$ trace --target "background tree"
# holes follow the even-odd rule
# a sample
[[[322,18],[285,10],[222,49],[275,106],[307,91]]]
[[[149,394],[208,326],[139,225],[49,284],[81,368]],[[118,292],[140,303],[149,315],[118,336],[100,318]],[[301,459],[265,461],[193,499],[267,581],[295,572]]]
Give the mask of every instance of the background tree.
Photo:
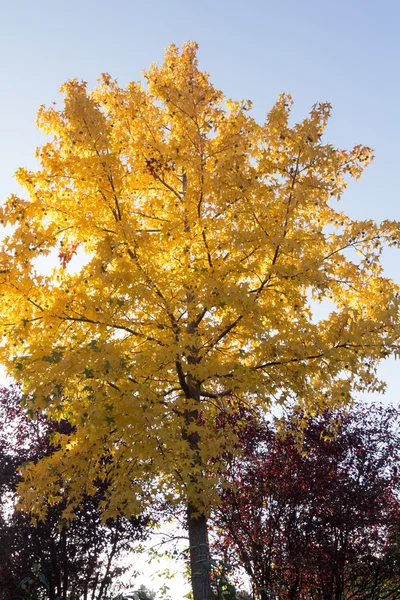
[[[137,591],[133,593],[134,599],[135,600],[155,600],[156,595],[155,594],[155,593],[148,589],[143,585],[141,585]]]
[[[256,597],[265,600],[275,594],[283,600],[295,600],[309,598],[316,600],[334,600],[400,598],[400,572],[392,546],[399,522],[400,510],[399,484],[400,462],[400,411],[392,407],[358,405],[348,413],[327,411],[322,417],[308,417],[302,445],[299,449],[300,420],[305,416],[296,413],[285,418],[285,437],[280,436],[273,425],[257,423],[250,420],[247,428],[240,433],[243,457],[230,461],[229,479],[233,486],[222,489],[222,505],[215,515],[214,528],[216,535],[215,549],[227,562],[244,568],[253,583]],[[330,430],[334,421],[339,422],[335,438]]]
[[[218,498],[217,461],[230,433],[212,434],[216,414],[245,405],[269,406],[294,398],[300,406],[322,408],[347,403],[353,389],[380,389],[374,370],[380,359],[398,350],[398,286],[381,275],[380,256],[384,244],[399,244],[398,224],[354,221],[335,208],[350,175],[357,178],[373,156],[369,148],[358,146],[350,151],[338,150],[321,140],[330,112],[329,104],[317,104],[300,124],[289,124],[291,99],[282,95],[261,126],[248,113],[252,103],[226,100],[198,68],[195,44],[189,43],[180,51],[173,45],[166,50],[164,65],[153,65],[145,75],[148,89],[135,82],[123,89],[106,74],[91,92],[84,83],[72,79],[64,85],[65,107],[40,108],[37,125],[52,137],[36,154],[41,166],[34,173],[21,168],[16,175],[28,198],[10,197],[2,208],[0,218],[13,231],[2,243],[0,255],[0,329],[3,339],[0,355],[10,374],[23,384],[32,408],[45,410],[54,420],[66,419],[74,427],[71,433],[58,436],[59,451],[26,468],[21,493],[26,507],[41,515],[60,495],[59,472],[68,501],[63,517],[70,521],[84,494],[91,494],[93,480],[108,482],[101,508],[105,517],[139,514],[158,497],[186,505],[194,600],[205,600],[211,594],[208,560],[207,515]],[[332,301],[332,314],[316,323],[309,299]],[[76,272],[68,266],[76,252],[86,264]],[[55,268],[44,273],[39,267],[44,257],[54,258]],[[104,463],[105,447],[112,460]]]
[[[20,477],[19,472],[22,463],[26,461],[36,462],[45,456],[51,455],[56,449],[50,439],[55,432],[71,430],[68,424],[48,421],[43,415],[36,414],[34,420],[29,419],[21,404],[21,392],[16,388],[11,389],[1,388],[0,393],[0,503],[1,513],[0,536],[0,597],[9,600],[13,595],[20,596],[22,591],[19,584],[23,579],[31,577],[36,587],[38,573],[43,574],[48,585],[48,592],[42,587],[43,597],[53,600],[57,597],[64,599],[81,598],[87,600],[104,600],[111,597],[111,592],[117,590],[120,577],[128,569],[121,560],[132,547],[134,540],[143,540],[147,519],[117,517],[102,524],[99,505],[104,493],[101,485],[95,494],[83,498],[80,506],[75,509],[75,518],[68,530],[63,523],[62,513],[66,505],[65,498],[59,503],[49,506],[45,520],[34,525],[27,514],[15,509],[15,489]]]

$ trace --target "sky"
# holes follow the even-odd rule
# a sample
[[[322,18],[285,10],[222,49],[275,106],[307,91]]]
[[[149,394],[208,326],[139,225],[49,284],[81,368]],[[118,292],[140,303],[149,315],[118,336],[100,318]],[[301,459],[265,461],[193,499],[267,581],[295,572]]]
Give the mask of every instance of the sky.
[[[329,101],[333,106],[333,113],[325,139],[338,147],[349,148],[359,143],[374,147],[376,159],[359,181],[350,185],[342,200],[342,207],[353,219],[399,219],[399,170],[398,149],[400,138],[399,102],[400,90],[400,43],[399,39],[400,7],[398,0],[286,0],[281,2],[266,0],[200,0],[130,0],[63,0],[0,0],[0,73],[3,91],[0,97],[0,201],[19,189],[12,175],[19,166],[35,167],[34,150],[46,140],[35,128],[35,114],[40,105],[60,100],[59,86],[72,77],[86,80],[92,87],[102,72],[108,72],[122,84],[141,78],[141,71],[154,62],[162,62],[164,48],[171,43],[179,45],[189,40],[198,42],[200,68],[210,73],[212,82],[232,99],[252,99],[254,117],[261,122],[281,92],[290,93],[294,99],[293,115],[296,120],[303,118],[315,102]],[[389,359],[382,367],[381,373],[388,383],[385,401],[399,403],[400,376],[398,364]],[[383,257],[386,275],[399,280],[399,252],[387,251]]]

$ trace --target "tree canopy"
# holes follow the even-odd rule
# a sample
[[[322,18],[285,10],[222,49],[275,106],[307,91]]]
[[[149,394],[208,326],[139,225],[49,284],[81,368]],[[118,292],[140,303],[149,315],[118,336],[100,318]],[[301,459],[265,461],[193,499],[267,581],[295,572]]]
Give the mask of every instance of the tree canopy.
[[[400,598],[400,579],[398,538],[400,506],[399,491],[400,457],[399,408],[358,403],[350,411],[330,410],[319,416],[307,418],[300,445],[299,436],[304,413],[289,413],[285,418],[284,436],[272,423],[261,423],[249,414],[247,427],[241,429],[239,436],[243,453],[241,457],[231,457],[226,479],[232,484],[221,489],[222,503],[213,516],[214,550],[229,565],[244,568],[252,583],[255,597],[265,600],[276,594],[281,600],[294,600],[308,598],[315,600],[350,600],[362,597],[377,600]],[[331,428],[335,422],[337,427],[334,437]]]
[[[102,507],[104,517],[139,513],[159,496],[188,505],[189,525],[206,517],[211,505],[218,501],[216,461],[234,434],[213,430],[216,416],[244,405],[268,408],[294,399],[303,409],[317,410],[347,403],[353,391],[381,389],[375,370],[379,360],[398,351],[398,286],[383,275],[379,259],[383,246],[399,244],[399,224],[352,220],[336,205],[346,187],[346,176],[358,178],[372,159],[372,149],[358,145],[351,151],[336,149],[322,139],[331,108],[327,103],[315,105],[307,118],[297,124],[290,123],[291,98],[282,94],[262,125],[250,115],[251,102],[227,100],[198,67],[195,44],[189,43],[182,48],[168,47],[163,65],[153,65],[145,74],[147,86],[134,82],[123,88],[106,73],[94,91],[84,83],[73,79],[62,86],[64,106],[39,109],[38,126],[51,138],[37,151],[38,171],[19,170],[16,177],[28,196],[12,195],[1,209],[1,222],[13,229],[0,249],[0,324],[2,335],[0,358],[12,376],[23,383],[28,405],[73,425],[71,434],[58,436],[59,452],[26,468],[21,489],[26,507],[43,517],[47,501],[58,502],[61,478],[69,501],[64,513],[67,520],[98,477],[109,483]],[[314,303],[329,299],[332,312],[320,321],[313,314]],[[75,252],[86,260],[78,273],[69,267]],[[43,257],[53,258],[54,268],[46,273],[38,268]],[[191,540],[191,548],[207,545],[204,536]],[[103,461],[105,448],[112,461]]]

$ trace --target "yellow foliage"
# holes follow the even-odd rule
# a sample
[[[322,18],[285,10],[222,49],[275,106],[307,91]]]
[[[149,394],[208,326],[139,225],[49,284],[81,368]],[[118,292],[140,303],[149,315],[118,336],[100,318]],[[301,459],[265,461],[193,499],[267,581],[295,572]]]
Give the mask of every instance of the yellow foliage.
[[[380,359],[397,351],[399,332],[399,287],[381,274],[380,255],[383,246],[399,244],[399,223],[355,222],[337,209],[337,202],[346,186],[346,175],[358,178],[372,159],[372,150],[359,146],[348,152],[328,145],[322,138],[330,112],[330,104],[316,104],[303,122],[290,125],[291,98],[282,95],[261,126],[249,114],[251,102],[227,100],[198,68],[195,44],[186,44],[180,52],[174,45],[167,48],[164,64],[152,66],[145,75],[147,87],[135,82],[123,89],[105,73],[94,91],[75,79],[62,86],[65,106],[39,109],[38,125],[51,139],[36,153],[41,167],[35,172],[19,169],[17,179],[27,192],[27,198],[10,197],[1,209],[1,223],[15,227],[0,250],[1,360],[23,386],[31,404],[55,418],[67,418],[76,428],[70,436],[61,436],[59,452],[27,468],[21,490],[27,507],[43,516],[46,498],[56,498],[62,484],[70,499],[69,511],[98,478],[109,482],[104,514],[137,513],[152,502],[155,490],[179,502],[183,497],[203,512],[214,502],[220,453],[234,445],[234,433],[215,429],[215,417],[244,405],[268,410],[272,404],[294,402],[311,412],[348,402],[353,391],[378,389],[375,368]],[[313,320],[309,299],[332,301],[332,314],[319,322]],[[58,257],[50,273],[40,272],[36,262],[44,256]],[[80,272],[72,272],[68,265],[75,252],[88,258]],[[351,248],[361,255],[353,261]]]

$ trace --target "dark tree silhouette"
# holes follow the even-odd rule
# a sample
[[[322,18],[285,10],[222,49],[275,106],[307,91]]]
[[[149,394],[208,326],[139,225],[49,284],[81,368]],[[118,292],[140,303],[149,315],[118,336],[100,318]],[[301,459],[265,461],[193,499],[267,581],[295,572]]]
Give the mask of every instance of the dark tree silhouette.
[[[243,567],[253,582],[255,597],[264,600],[276,596],[282,600],[317,600],[400,599],[400,573],[395,541],[399,524],[400,412],[397,408],[358,404],[348,414],[326,412],[322,417],[308,418],[303,414],[293,414],[285,420],[286,435],[281,437],[272,424],[257,425],[250,419],[240,435],[243,452],[242,459],[230,460],[228,477],[235,487],[222,489],[222,506],[215,516],[213,529],[217,532],[215,549],[227,562]],[[329,435],[329,429],[334,422],[339,422],[335,438]],[[300,448],[300,432],[305,423],[304,438]]]
[[[15,387],[11,389],[0,388],[0,598],[8,600],[13,595],[21,595],[20,580],[29,577],[36,583],[39,573],[43,574],[48,590],[42,587],[43,597],[53,600],[57,597],[64,599],[107,600],[118,588],[119,577],[128,569],[120,559],[132,546],[134,542],[145,537],[148,519],[119,517],[102,523],[99,507],[104,495],[104,483],[98,486],[93,495],[86,495],[79,509],[74,512],[76,516],[68,528],[61,518],[66,501],[63,497],[59,504],[49,504],[46,521],[32,524],[28,515],[15,508],[16,486],[19,480],[19,467],[26,461],[36,461],[54,451],[54,433],[67,433],[71,428],[67,422],[56,423],[48,420],[43,414],[28,415],[23,406],[23,398],[19,389]]]

